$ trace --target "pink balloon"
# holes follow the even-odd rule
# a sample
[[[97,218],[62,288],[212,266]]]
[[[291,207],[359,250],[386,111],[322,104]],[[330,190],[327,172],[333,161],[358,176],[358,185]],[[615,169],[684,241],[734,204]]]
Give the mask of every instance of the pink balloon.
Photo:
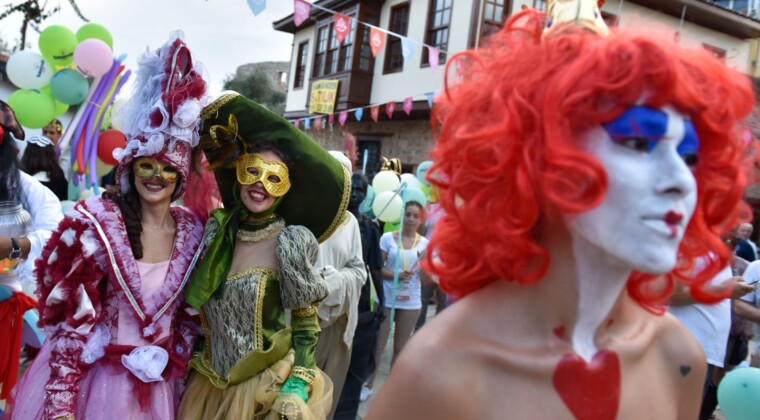
[[[74,52],[73,61],[79,71],[86,76],[97,77],[104,75],[110,70],[113,62],[113,54],[109,46],[104,42],[98,39],[87,39],[78,44]]]

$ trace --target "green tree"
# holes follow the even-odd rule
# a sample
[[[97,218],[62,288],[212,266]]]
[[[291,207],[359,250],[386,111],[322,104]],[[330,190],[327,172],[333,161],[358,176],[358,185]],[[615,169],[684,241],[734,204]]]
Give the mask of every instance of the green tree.
[[[286,94],[274,87],[270,79],[264,71],[257,69],[251,73],[230,75],[226,78],[223,85],[225,89],[235,91],[260,104],[265,106],[274,113],[281,114],[284,112]]]

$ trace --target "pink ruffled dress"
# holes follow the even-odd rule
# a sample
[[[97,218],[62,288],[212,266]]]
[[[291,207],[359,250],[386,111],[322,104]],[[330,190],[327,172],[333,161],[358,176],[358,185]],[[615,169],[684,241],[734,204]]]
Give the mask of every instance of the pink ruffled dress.
[[[73,414],[76,419],[173,419],[183,391],[187,366],[197,330],[181,298],[188,273],[194,265],[192,252],[199,247],[201,228],[200,223],[184,224],[187,215],[176,213],[177,235],[171,260],[153,264],[140,263],[133,259],[126,237],[117,237],[118,230],[108,230],[110,222],[121,222],[117,211],[118,220],[96,220],[108,234],[109,246],[97,249],[93,224],[67,218],[52,237],[38,264],[38,275],[41,317],[49,337],[37,357],[13,390],[3,419],[50,419]],[[85,206],[96,215],[103,214]],[[88,200],[89,207],[98,207]]]

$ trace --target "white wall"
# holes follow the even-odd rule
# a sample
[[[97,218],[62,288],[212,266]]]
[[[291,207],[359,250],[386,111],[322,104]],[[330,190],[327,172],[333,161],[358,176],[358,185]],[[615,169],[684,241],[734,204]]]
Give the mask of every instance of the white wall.
[[[307,101],[308,97],[310,77],[312,72],[312,64],[316,47],[315,43],[316,31],[315,26],[309,26],[306,30],[298,31],[294,36],[291,57],[288,91],[286,99],[285,112],[303,110]],[[305,76],[304,82],[302,87],[298,89],[294,89],[294,85],[296,76],[296,68],[298,60],[298,47],[306,39],[309,43],[309,49],[307,57]]]
[[[689,22],[685,20],[681,32],[681,44],[687,47],[698,48],[704,43],[726,50],[726,65],[745,73],[749,72],[749,41],[742,40]],[[673,36],[680,26],[680,19],[625,1],[622,10],[620,24],[621,28],[659,30],[665,36]],[[602,10],[617,14],[618,6],[615,2],[607,2]],[[690,13],[687,8],[686,14]]]
[[[372,104],[393,101],[401,102],[405,97],[412,96],[421,100],[425,98],[424,93],[441,90],[443,86],[445,64],[441,64],[434,73],[429,66],[421,67],[422,54],[429,53],[421,44],[425,39],[425,34],[430,0],[410,0],[410,16],[407,37],[415,41],[414,54],[404,65],[404,71],[384,75],[383,70],[386,48],[381,51],[376,58],[371,100]],[[452,0],[452,18],[449,30],[448,53],[449,58],[456,53],[466,49],[469,36],[469,29],[472,6],[472,0]],[[383,5],[380,23],[380,27],[387,28],[389,24],[391,8],[404,0],[390,0]]]

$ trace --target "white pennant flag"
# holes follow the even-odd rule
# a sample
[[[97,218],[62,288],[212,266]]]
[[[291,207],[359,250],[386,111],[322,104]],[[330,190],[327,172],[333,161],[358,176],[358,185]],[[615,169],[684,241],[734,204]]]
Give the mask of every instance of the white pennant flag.
[[[403,37],[402,39],[401,37],[402,54],[403,58],[406,63],[412,56],[414,52],[414,43],[410,39]]]

